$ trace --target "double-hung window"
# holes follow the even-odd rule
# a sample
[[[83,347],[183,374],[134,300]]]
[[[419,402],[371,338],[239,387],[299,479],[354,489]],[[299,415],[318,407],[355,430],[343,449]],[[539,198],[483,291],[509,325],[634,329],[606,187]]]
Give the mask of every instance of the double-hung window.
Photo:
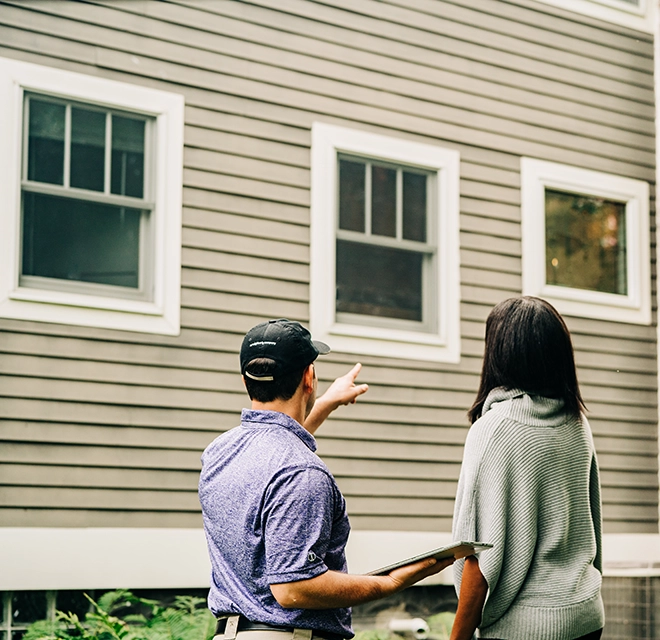
[[[651,308],[649,188],[646,182],[569,166],[527,158],[521,161],[523,265],[523,293],[545,297],[564,314],[642,324],[651,324]]]
[[[149,263],[153,204],[150,181],[146,181],[145,154],[153,125],[153,119],[57,99],[46,95],[26,94],[24,108],[24,124],[20,284],[30,287],[93,293],[107,296],[151,300],[153,296]]]
[[[457,361],[460,353],[458,311],[458,153],[448,149],[316,123],[313,129],[312,194],[311,323],[315,335],[324,336],[337,351],[440,361]]]
[[[0,316],[159,333],[179,333],[179,313],[183,99],[179,95],[0,58],[0,129],[0,165],[6,168],[2,197],[8,205],[1,217],[3,251],[0,257],[4,268],[0,277]]]

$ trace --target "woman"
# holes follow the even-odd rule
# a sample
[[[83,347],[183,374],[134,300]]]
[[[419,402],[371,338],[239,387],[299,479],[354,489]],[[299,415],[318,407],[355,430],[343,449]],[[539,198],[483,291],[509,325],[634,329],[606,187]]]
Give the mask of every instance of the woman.
[[[469,640],[478,626],[481,638],[508,640],[598,640],[603,629],[604,613],[600,592],[602,566],[601,543],[601,508],[598,469],[589,425],[581,411],[585,408],[578,385],[570,334],[561,316],[548,302],[531,296],[505,300],[494,308],[487,319],[485,351],[479,391],[469,414],[472,425],[467,437],[456,499],[453,534],[455,540],[476,540],[494,544],[494,548],[455,564],[454,572],[459,602],[451,640]]]

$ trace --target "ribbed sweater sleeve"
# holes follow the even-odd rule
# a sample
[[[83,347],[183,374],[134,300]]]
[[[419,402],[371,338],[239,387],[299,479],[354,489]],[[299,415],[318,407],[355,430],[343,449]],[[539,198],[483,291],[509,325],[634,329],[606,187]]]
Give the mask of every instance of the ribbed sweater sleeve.
[[[529,396],[516,391],[502,392],[502,396],[471,428],[467,436],[455,507],[453,539],[488,542],[495,546],[479,555],[479,566],[489,586],[480,629],[490,631],[481,637],[557,639],[578,637],[602,626],[602,604],[600,600],[601,542],[600,492],[597,465],[590,431],[585,419],[564,415],[557,400]],[[455,583],[459,593],[463,564],[460,560],[455,566]],[[584,610],[579,609],[585,601],[592,603]]]

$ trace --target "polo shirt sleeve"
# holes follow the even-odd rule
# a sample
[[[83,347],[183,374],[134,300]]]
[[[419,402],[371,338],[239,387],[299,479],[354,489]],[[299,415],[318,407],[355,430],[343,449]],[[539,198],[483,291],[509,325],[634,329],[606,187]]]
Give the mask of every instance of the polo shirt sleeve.
[[[284,583],[313,578],[329,570],[323,561],[330,546],[335,518],[342,513],[345,508],[343,499],[334,481],[326,472],[316,468],[294,468],[282,471],[270,484],[266,493],[263,511],[263,524],[266,567],[266,579],[269,584]]]

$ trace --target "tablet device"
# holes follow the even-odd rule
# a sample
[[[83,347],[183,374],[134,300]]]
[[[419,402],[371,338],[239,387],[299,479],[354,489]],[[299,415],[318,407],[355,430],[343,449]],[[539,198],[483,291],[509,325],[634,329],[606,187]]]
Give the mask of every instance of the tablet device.
[[[457,559],[463,558],[493,547],[493,545],[488,543],[463,541],[458,541],[444,547],[428,551],[424,553],[402,560],[367,573],[366,575],[385,575],[398,568],[404,566],[432,557],[438,560],[453,557]]]

